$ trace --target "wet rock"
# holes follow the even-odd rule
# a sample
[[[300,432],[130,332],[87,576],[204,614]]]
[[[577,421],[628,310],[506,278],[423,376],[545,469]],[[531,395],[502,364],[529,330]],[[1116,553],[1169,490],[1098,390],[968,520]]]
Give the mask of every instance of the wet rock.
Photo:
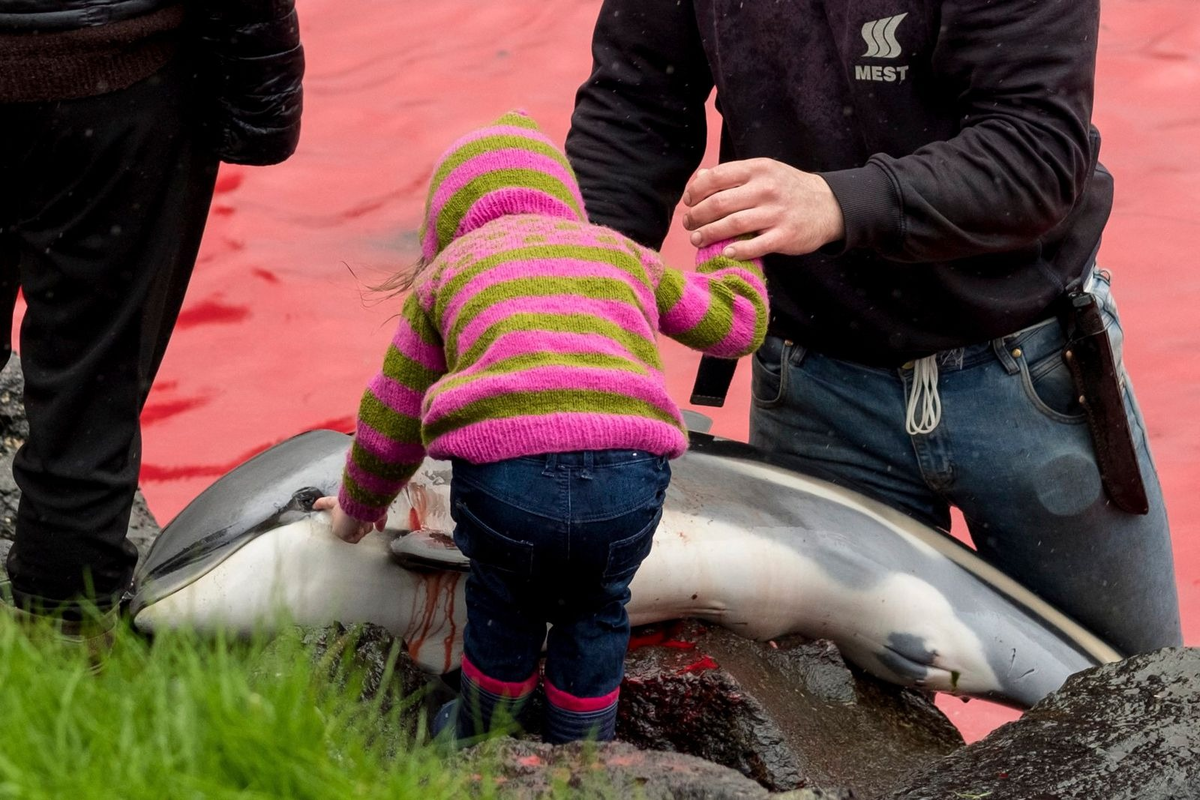
[[[299,628],[295,633],[312,653],[317,667],[336,685],[343,688],[353,675],[362,682],[357,688],[360,701],[377,703],[383,717],[391,721],[395,729],[379,732],[391,741],[409,741],[426,731],[426,722],[442,704],[453,698],[454,692],[439,679],[421,670],[410,658],[402,642],[382,627],[367,624],[349,628],[340,624],[334,624],[324,628],[303,630]]]
[[[139,562],[147,556],[151,546],[161,531],[160,527],[147,505],[145,498],[139,488],[135,495],[127,535],[129,539],[137,548],[139,556]]]
[[[0,576],[5,575],[3,563],[11,547],[20,493],[12,474],[13,457],[28,437],[29,427],[23,404],[24,385],[19,358],[14,354],[0,373]],[[139,551],[139,558],[144,558],[160,529],[139,489],[135,496],[129,527],[129,537]]]
[[[892,795],[893,800],[931,800],[945,798],[984,798],[998,800],[1191,800],[1200,797],[1200,648],[1172,648],[1079,673],[1019,719],[936,764],[909,783],[909,788]]]
[[[772,794],[755,782],[730,769],[687,755],[640,750],[623,742],[594,745],[580,743],[556,747],[537,742],[497,739],[466,751],[458,757],[462,765],[475,774],[477,795],[495,790],[501,797],[524,800],[567,795],[574,798],[638,797],[647,800],[758,800],[768,798],[792,800],[854,800],[850,792],[825,792],[809,790]]]
[[[23,379],[18,358],[14,354],[0,374],[0,556],[5,556],[10,548],[20,492],[12,475],[12,458],[28,436],[29,429],[23,406]]]
[[[752,642],[723,629],[692,622],[635,631],[622,689],[617,738],[641,747],[691,754],[734,769],[775,791],[804,787],[849,787],[861,798],[878,797],[903,785],[911,775],[963,745],[961,735],[924,694],[886,684],[848,668],[832,643],[791,637],[772,643]]]

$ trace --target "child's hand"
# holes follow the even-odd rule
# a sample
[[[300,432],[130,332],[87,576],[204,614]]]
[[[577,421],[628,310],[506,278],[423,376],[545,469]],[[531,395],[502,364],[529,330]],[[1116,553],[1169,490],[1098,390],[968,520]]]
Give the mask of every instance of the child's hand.
[[[312,506],[314,510],[331,510],[333,534],[347,543],[356,544],[374,529],[382,531],[386,524],[386,513],[376,522],[363,522],[348,515],[342,510],[335,496],[328,496],[317,499]]]

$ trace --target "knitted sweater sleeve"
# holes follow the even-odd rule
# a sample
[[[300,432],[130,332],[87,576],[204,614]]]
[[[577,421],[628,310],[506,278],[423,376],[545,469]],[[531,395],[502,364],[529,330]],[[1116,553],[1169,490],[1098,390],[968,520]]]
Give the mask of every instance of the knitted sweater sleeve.
[[[395,335],[389,347],[381,370],[369,383],[360,403],[356,432],[348,455],[338,502],[347,515],[363,521],[379,520],[426,456],[422,436],[421,408],[425,393],[446,371],[444,349],[439,331],[423,305],[417,289],[406,300]]]
[[[762,266],[760,260],[738,261],[722,256],[721,251],[729,242],[723,240],[698,251],[696,272],[689,274],[659,263],[656,270],[662,274],[655,291],[659,315],[659,331],[689,347],[717,357],[738,358],[752,353],[760,347],[765,337],[768,318],[768,302]]]

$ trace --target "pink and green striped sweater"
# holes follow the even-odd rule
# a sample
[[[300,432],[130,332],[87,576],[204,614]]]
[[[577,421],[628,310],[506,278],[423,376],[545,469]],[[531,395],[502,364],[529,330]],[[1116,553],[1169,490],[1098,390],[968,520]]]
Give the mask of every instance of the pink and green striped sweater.
[[[762,343],[767,323],[766,293],[760,264],[727,260],[717,244],[699,252],[696,273],[685,273],[664,265],[657,254],[608,229],[587,223],[573,172],[561,152],[524,115],[508,114],[492,126],[462,138],[444,155],[431,183],[421,241],[428,266],[404,304],[401,319],[383,365],[364,393],[339,497],[344,512],[369,522],[381,517],[426,455],[483,463],[530,455],[582,450],[633,449],[674,457],[686,450],[686,435],[679,409],[667,393],[655,338],[658,331],[704,353],[733,359],[753,352]]]

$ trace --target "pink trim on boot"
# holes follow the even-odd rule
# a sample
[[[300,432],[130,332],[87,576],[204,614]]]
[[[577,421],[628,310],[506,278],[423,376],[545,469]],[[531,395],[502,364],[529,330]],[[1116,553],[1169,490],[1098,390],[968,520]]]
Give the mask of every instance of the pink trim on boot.
[[[527,680],[520,682],[508,682],[489,677],[482,672],[464,655],[461,664],[463,674],[472,680],[482,689],[495,695],[506,698],[520,698],[529,694],[536,686],[539,674],[535,671]]]
[[[619,687],[604,696],[589,698],[578,697],[559,689],[546,680],[544,684],[544,689],[548,702],[557,707],[571,712],[584,713],[599,711],[607,708],[616,703],[619,696],[620,689]]]

